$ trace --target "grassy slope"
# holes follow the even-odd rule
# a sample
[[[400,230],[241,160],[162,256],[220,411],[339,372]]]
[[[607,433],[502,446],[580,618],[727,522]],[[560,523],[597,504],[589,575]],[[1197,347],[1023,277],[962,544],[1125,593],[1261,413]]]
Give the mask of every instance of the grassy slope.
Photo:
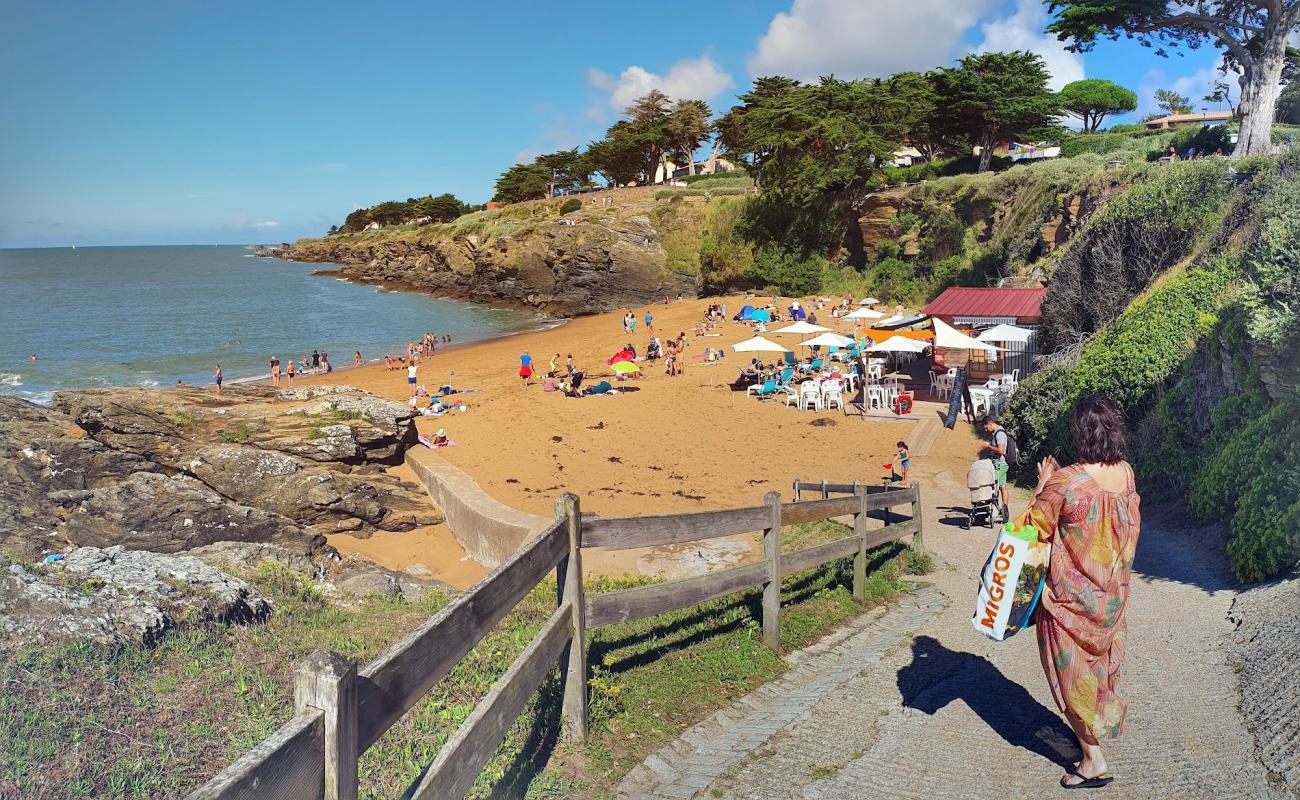
[[[447,601],[436,594],[417,604],[372,599],[346,610],[325,604],[305,579],[269,564],[250,577],[279,609],[267,624],[251,628],[218,626],[177,630],[155,649],[128,647],[111,654],[86,646],[39,648],[0,658],[0,797],[170,797],[182,795],[255,744],[292,715],[292,670],[311,650],[325,646],[365,664]],[[593,737],[585,748],[555,750],[560,696],[556,672],[536,695],[479,782],[475,796],[603,797],[626,770],[681,730],[784,671],[788,665],[762,646],[756,591],[658,617],[595,631],[590,645]],[[554,584],[540,586],[443,681],[361,759],[363,797],[395,797],[413,780],[545,620],[554,601]],[[805,646],[862,611],[850,595],[848,561],[785,579],[782,639],[786,648]],[[900,568],[918,563],[899,545],[877,551],[867,589],[870,604],[884,603],[906,589]],[[844,526],[821,523],[787,528],[789,549],[844,536]],[[588,588],[595,592],[617,587],[604,581]]]

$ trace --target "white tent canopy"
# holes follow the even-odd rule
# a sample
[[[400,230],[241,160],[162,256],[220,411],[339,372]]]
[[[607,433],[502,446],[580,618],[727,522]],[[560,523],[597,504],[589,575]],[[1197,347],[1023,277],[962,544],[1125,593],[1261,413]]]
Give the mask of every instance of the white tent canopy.
[[[852,338],[828,332],[820,335],[814,338],[800,343],[801,346],[846,347],[852,345],[854,341]]]
[[[948,349],[973,350],[1000,350],[1004,349],[976,339],[958,331],[938,318],[932,318],[933,325],[936,333],[935,346]]]
[[[866,349],[877,352],[897,352],[922,353],[927,345],[916,340],[894,335],[878,344],[874,344]]]
[[[801,334],[805,335],[829,331],[831,329],[821,326],[812,324],[805,321],[800,321],[785,327],[771,332],[774,334]]]
[[[887,316],[883,313],[869,308],[861,308],[844,316],[843,319],[853,320],[866,319],[879,319]]]
[[[860,301],[859,305],[864,306],[868,306],[877,304],[881,302],[881,301],[873,297],[866,297]]]
[[[981,342],[1027,342],[1032,335],[1034,331],[1006,324],[999,324],[980,333],[976,338]]]
[[[757,336],[733,345],[733,349],[737,352],[778,352],[782,353],[793,352],[788,349],[763,337]]]

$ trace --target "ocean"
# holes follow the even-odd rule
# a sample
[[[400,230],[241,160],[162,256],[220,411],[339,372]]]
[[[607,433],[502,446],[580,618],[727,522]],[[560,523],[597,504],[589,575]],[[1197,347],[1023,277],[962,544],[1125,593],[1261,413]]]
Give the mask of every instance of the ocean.
[[[310,273],[330,266],[256,258],[243,246],[171,246],[0,250],[0,392],[47,404],[55,390],[116,386],[172,386],[179,380],[198,385],[210,384],[214,365],[221,364],[226,383],[267,377],[270,357],[298,361],[315,349],[327,352],[336,368],[352,365],[356,351],[368,362],[405,352],[405,343],[430,332],[462,342],[542,327],[545,321],[536,315],[413,294],[390,292]]]

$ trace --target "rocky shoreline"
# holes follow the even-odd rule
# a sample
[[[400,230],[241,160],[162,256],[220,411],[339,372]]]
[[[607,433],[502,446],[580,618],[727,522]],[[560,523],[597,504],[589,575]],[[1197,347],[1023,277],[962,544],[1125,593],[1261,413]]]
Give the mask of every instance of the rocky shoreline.
[[[386,570],[355,557],[343,558],[326,542],[326,533],[366,537],[377,531],[406,531],[444,521],[420,486],[388,474],[385,467],[400,463],[417,436],[409,407],[348,386],[314,386],[290,389],[240,384],[221,393],[197,389],[107,389],[57,393],[50,409],[0,395],[0,553],[0,643],[52,639],[127,640],[148,644],[180,621],[257,621],[269,613],[239,581],[204,564],[251,570],[267,560],[306,574],[345,594],[418,595],[437,584]]]
[[[698,296],[697,276],[671,271],[660,232],[647,215],[636,215],[612,224],[590,223],[569,225],[562,221],[537,222],[514,234],[490,238],[476,233],[444,238],[418,235],[384,238],[345,235],[257,249],[256,255],[302,262],[339,264],[339,269],[321,272],[356,282],[562,317],[591,314],[657,302],[664,296]]]

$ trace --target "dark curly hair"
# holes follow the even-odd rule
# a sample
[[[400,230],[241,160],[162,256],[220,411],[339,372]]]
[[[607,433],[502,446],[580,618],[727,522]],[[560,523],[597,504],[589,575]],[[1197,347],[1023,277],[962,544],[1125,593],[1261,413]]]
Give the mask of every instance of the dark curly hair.
[[[1111,402],[1101,395],[1091,394],[1080,398],[1075,405],[1072,421],[1072,435],[1079,462],[1113,464],[1126,459],[1127,447],[1123,421]]]

